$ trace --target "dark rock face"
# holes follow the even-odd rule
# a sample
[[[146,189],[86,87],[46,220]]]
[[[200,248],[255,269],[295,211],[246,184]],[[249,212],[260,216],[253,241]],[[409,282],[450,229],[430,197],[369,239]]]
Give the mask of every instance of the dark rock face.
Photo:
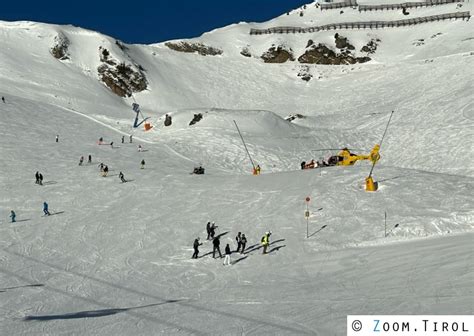
[[[251,54],[248,48],[246,46],[245,49],[244,47],[240,53],[242,55],[246,57],[251,57]]]
[[[166,46],[171,49],[176,51],[190,53],[198,52],[199,55],[205,56],[209,55],[214,56],[223,54],[223,51],[217,48],[205,45],[201,43],[190,43],[182,41],[177,43],[169,42],[165,43]]]
[[[286,49],[282,46],[273,46],[261,56],[265,63],[284,63],[288,61],[294,61],[295,59],[293,55],[292,49],[288,50]]]
[[[68,48],[70,44],[70,42],[68,38],[63,34],[62,33],[58,33],[58,34],[54,39],[54,44],[52,48],[50,50],[51,54],[57,59],[62,60],[66,60],[70,58],[68,54]]]
[[[202,118],[203,117],[201,113],[197,113],[199,114],[194,114],[194,116],[190,123],[189,124],[189,125],[193,125],[200,121]]]
[[[121,97],[130,97],[135,92],[139,92],[145,90],[147,87],[147,80],[142,67],[138,65],[126,64],[124,62],[120,63],[112,57],[107,49],[100,47],[99,50],[99,56],[102,64],[97,68],[100,80],[116,94]]]
[[[380,39],[372,39],[372,40],[368,42],[365,46],[362,47],[360,51],[363,52],[365,52],[369,54],[374,54],[377,49],[378,45],[381,41]]]
[[[356,57],[350,52],[356,48],[349,43],[348,39],[336,33],[334,37],[335,37],[336,48],[340,50],[339,54],[324,44],[320,43],[316,46],[312,40],[308,41],[307,51],[297,59],[299,62],[305,64],[313,64],[336,65],[363,63],[367,62],[371,60],[369,57]]]
[[[336,34],[335,37],[336,48],[341,49],[355,50],[355,47],[349,43],[347,38],[342,36],[338,34]]]

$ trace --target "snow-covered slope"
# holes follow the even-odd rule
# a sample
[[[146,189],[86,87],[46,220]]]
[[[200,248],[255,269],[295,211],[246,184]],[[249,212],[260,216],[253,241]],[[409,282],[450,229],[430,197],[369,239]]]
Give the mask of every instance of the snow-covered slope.
[[[270,65],[257,58],[273,44],[284,44],[300,55],[310,38],[318,42],[334,43],[333,33],[249,36],[250,28],[320,25],[333,22],[401,19],[398,12],[321,11],[309,3],[301,18],[299,9],[265,23],[241,23],[218,29],[191,41],[223,49],[222,56],[204,56],[173,51],[164,45],[121,45],[112,38],[79,28],[27,22],[0,22],[0,94],[7,99],[0,103],[0,300],[0,334],[164,335],[345,335],[346,314],[472,314],[474,281],[473,136],[474,111],[472,76],[474,57],[472,21],[447,21],[397,29],[339,31],[359,48],[370,38],[379,38],[382,42],[370,63],[340,66],[309,65],[313,79],[306,83],[296,75],[302,66],[297,61]],[[363,153],[379,142],[391,111],[395,111],[381,150],[381,159],[373,171],[380,190],[370,194],[362,188],[371,166],[365,161],[352,166],[300,171],[300,162],[336,154],[337,150],[315,151],[347,146]],[[99,81],[97,70],[104,47],[115,60],[144,67],[149,88],[131,98],[120,98]],[[247,254],[232,254],[234,265],[225,267],[210,255],[212,244],[206,240],[206,221],[216,221],[223,251],[227,242],[235,250],[235,236],[240,230],[249,238]],[[455,4],[411,10],[411,16],[473,9],[468,1],[457,9]],[[133,127],[133,101],[137,102],[154,127],[149,131]],[[58,35],[68,38],[68,59],[59,61],[49,53]],[[251,176],[251,165],[233,121],[238,124],[253,160],[263,168],[261,176]],[[261,255],[260,236],[270,229],[273,233],[268,255]],[[191,260],[193,239],[200,236],[204,244],[200,248],[202,258]],[[42,201],[47,201],[55,216],[41,217]],[[32,177],[37,170],[45,176],[44,186],[35,185]],[[308,230],[304,215],[306,196],[311,196]],[[110,167],[109,177],[100,176],[97,166],[102,162]],[[92,154],[92,163],[78,166],[79,157]],[[199,164],[206,168],[206,175],[188,174]],[[17,214],[17,223],[10,223],[8,216],[12,208]],[[172,126],[164,127],[165,112],[172,116]],[[117,176],[121,170],[130,182],[121,184]],[[246,46],[254,57],[244,57],[239,52]],[[203,116],[195,125],[188,125],[196,113]],[[296,114],[305,116],[290,122],[283,118]],[[96,144],[100,136],[115,146]],[[145,169],[140,169],[140,160],[146,159]]]

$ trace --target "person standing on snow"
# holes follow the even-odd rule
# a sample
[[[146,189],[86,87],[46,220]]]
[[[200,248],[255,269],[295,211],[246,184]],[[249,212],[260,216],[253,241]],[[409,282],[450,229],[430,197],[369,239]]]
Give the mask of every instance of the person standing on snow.
[[[241,241],[242,237],[241,239],[241,232],[238,232],[238,234],[235,239],[236,239],[237,243],[237,248],[236,252],[240,252],[239,251],[241,247],[241,243],[242,245]]]
[[[108,172],[108,167],[106,164],[103,169],[103,173],[102,176],[105,177],[107,176]]]
[[[220,241],[219,237],[215,237],[213,240],[213,258],[215,258],[215,252],[218,251],[219,253],[220,258],[222,258],[222,255],[220,249]]]
[[[129,138],[129,143],[132,143],[132,135],[130,135]]]
[[[40,180],[39,179],[39,173],[38,170],[35,174],[36,182],[34,183],[39,184]]]
[[[231,265],[231,250],[229,244],[227,244],[225,248],[225,257],[223,265]]]
[[[245,235],[246,234],[242,234],[241,241],[241,252],[239,253],[244,254],[245,246],[246,248],[247,239]]]
[[[47,202],[44,202],[43,205],[43,209],[44,215],[48,215],[49,217],[50,213],[48,209],[48,207],[49,207]]]
[[[43,185],[43,176],[40,172],[39,175],[39,185]]]
[[[206,226],[207,236],[207,240],[210,240],[211,226],[211,222],[209,221]]]
[[[122,136],[121,141],[122,145],[124,142],[124,136]]]
[[[84,158],[82,155],[79,162],[80,167],[81,166],[82,166],[84,159]]]
[[[124,178],[124,175],[120,170],[119,177],[124,184],[126,181]]]
[[[6,103],[4,96],[2,96],[2,99],[3,103]]]
[[[16,222],[16,214],[12,209],[9,217],[11,218],[11,222],[13,223]]]
[[[88,156],[88,163],[90,164],[92,162],[92,158],[90,154]]]
[[[261,242],[261,243],[263,247],[263,254],[265,254],[267,253],[267,249],[269,245],[269,238],[271,234],[271,230],[270,232],[266,232],[264,236],[262,237]]]
[[[142,158],[141,165],[141,169],[144,169],[145,164],[145,160],[143,159]]]
[[[100,170],[100,172],[103,172],[104,170],[104,164],[102,163],[101,162],[98,166]]]
[[[56,143],[60,142],[59,141],[59,135],[56,135],[55,140]]]
[[[198,247],[203,244],[199,242],[200,238],[198,238],[200,237],[196,238],[193,244],[194,252],[192,257],[193,259],[197,259],[198,257],[199,252]]]
[[[213,239],[215,234],[215,231],[218,226],[215,225],[215,221],[214,223],[213,221],[210,227],[210,238]]]

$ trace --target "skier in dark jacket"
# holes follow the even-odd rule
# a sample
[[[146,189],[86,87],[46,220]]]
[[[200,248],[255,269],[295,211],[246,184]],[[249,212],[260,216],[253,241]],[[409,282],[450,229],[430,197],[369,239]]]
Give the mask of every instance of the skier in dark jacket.
[[[11,221],[12,223],[16,222],[16,213],[12,210],[11,209],[10,218],[11,216]]]
[[[42,185],[43,185],[43,176],[40,172],[39,174],[39,184]]]
[[[214,223],[213,221],[210,227],[210,238],[213,239],[215,234],[215,230],[218,226],[215,225],[215,221]]]
[[[241,241],[241,254],[244,254],[245,246],[246,248],[247,239],[245,235],[246,234],[242,234]]]
[[[92,162],[92,158],[90,154],[88,156],[88,163],[90,164]]]
[[[220,249],[220,241],[219,237],[215,237],[213,240],[213,258],[215,258],[215,255],[216,249],[219,253],[220,258],[222,258],[222,255]]]
[[[236,252],[239,252],[240,249],[242,244],[241,240],[242,236],[241,238],[241,232],[238,232],[238,234],[235,239],[236,239],[237,244],[237,248]]]
[[[211,221],[207,222],[206,228],[207,234],[207,240],[211,239],[210,238],[211,229],[210,231],[211,226],[211,222],[209,222]]]
[[[197,259],[198,257],[199,252],[198,247],[203,244],[199,242],[200,238],[198,238],[200,237],[196,238],[193,244],[194,252],[193,256],[191,257]]]
[[[40,180],[39,179],[39,173],[38,170],[35,174],[36,182],[34,183],[39,184]]]
[[[124,179],[124,175],[121,171],[119,174],[119,178],[122,180],[120,181],[124,183],[127,181]]]
[[[145,165],[145,161],[146,160],[142,159],[141,164],[141,169],[144,169]]]

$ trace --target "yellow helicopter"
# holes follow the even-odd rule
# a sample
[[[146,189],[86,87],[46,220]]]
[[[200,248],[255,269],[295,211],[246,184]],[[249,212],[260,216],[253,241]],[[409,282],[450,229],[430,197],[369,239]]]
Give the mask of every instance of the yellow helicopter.
[[[380,145],[376,144],[373,148],[369,154],[357,154],[353,153],[347,148],[342,148],[340,152],[336,155],[331,156],[327,161],[322,160],[322,162],[316,162],[312,159],[309,163],[303,162],[301,164],[301,169],[310,169],[319,167],[336,166],[350,166],[354,165],[357,161],[362,160],[368,160],[375,164],[380,158],[379,149],[380,151]],[[324,151],[329,149],[323,150],[316,150],[319,151]]]

